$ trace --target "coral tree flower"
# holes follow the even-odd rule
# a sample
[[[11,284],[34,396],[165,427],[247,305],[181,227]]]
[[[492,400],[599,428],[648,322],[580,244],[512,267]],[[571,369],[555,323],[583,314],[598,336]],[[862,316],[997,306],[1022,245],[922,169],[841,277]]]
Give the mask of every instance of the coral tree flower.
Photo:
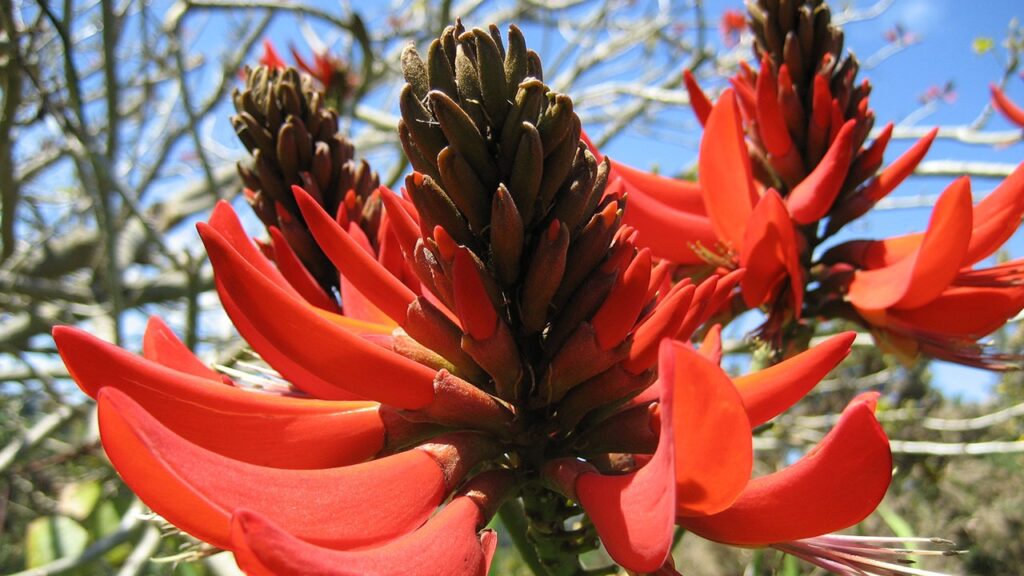
[[[71,327],[55,328],[54,338],[75,382],[98,402],[101,439],[110,460],[143,501],[168,521],[205,542],[231,551],[249,574],[439,575],[480,576],[487,572],[496,539],[485,526],[511,498],[523,509],[538,562],[553,571],[579,571],[579,555],[601,542],[615,562],[634,572],[671,573],[670,547],[675,523],[725,543],[758,546],[823,535],[858,522],[875,507],[890,478],[888,444],[872,414],[873,400],[857,400],[818,448],[790,468],[752,481],[752,430],[791,406],[847,354],[853,335],[841,334],[772,368],[733,380],[718,366],[717,330],[697,352],[686,342],[741,282],[742,271],[672,284],[621,217],[626,199],[607,190],[609,167],[588,152],[570,99],[545,87],[540,62],[513,26],[506,47],[496,29],[467,31],[459,23],[432,43],[425,62],[412,46],[404,52],[401,139],[414,167],[402,198],[384,188],[374,191],[383,206],[379,224],[366,230],[347,216],[348,204],[325,202],[322,193],[297,186],[273,194],[339,276],[340,306],[282,244],[264,252],[250,240],[230,206],[222,202],[199,230],[214,269],[216,289],[236,329],[281,379],[227,378],[203,365],[158,318],[149,321],[141,358]],[[276,185],[286,167],[270,164],[259,177]],[[310,153],[320,145],[306,140],[277,159]]]
[[[723,272],[741,267],[747,269],[730,310],[763,309],[769,316],[759,333],[777,352],[787,333],[798,333],[801,317],[846,318],[864,325],[889,349],[909,359],[923,353],[961,363],[995,369],[1008,368],[1011,359],[986,349],[976,341],[998,328],[1022,309],[1019,261],[981,270],[974,267],[1008,239],[1024,216],[1024,184],[1019,167],[993,194],[972,208],[968,181],[956,181],[936,208],[928,233],[875,242],[857,241],[825,251],[827,239],[893,191],[922,160],[937,133],[934,129],[881,171],[883,154],[893,131],[888,124],[873,142],[866,143],[875,116],[868,106],[869,83],[854,84],[858,64],[852,56],[840,58],[842,32],[832,24],[815,29],[811,52],[797,40],[813,15],[828,21],[827,6],[794,2],[795,18],[766,13],[784,8],[764,2],[751,4],[751,23],[762,59],[757,72],[745,65],[713,104],[687,72],[685,80],[695,114],[706,127],[701,142],[697,183],[683,183],[613,164],[613,186],[630,193],[625,221],[641,230],[640,241],[657,256],[685,266],[703,261]],[[688,238],[680,243],[678,234],[664,234],[674,226]]]

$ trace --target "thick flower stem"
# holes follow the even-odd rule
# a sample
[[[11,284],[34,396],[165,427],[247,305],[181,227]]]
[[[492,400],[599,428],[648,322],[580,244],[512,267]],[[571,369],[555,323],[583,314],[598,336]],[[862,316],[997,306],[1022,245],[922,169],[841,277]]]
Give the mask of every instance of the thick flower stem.
[[[532,485],[523,488],[522,499],[525,513],[528,523],[527,536],[535,551],[537,557],[549,576],[583,576],[589,573],[580,565],[579,554],[597,548],[597,537],[584,521],[582,528],[566,528],[567,520],[582,513],[579,507],[560,494],[540,486]]]
[[[524,511],[522,501],[516,497],[508,500],[502,505],[497,514],[522,559],[536,576],[546,576],[547,570],[541,562],[533,545],[528,538],[527,533],[529,526]]]

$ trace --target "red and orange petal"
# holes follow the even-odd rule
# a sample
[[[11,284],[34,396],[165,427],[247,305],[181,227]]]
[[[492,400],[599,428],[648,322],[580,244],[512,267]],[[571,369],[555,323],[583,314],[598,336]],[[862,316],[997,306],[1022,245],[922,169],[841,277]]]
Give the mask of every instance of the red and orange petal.
[[[800,400],[804,396],[831,370],[848,355],[856,335],[853,331],[832,336],[829,340],[768,368],[742,376],[736,377],[733,381],[740,394],[752,427],[759,426],[780,414]]]
[[[742,245],[744,231],[757,200],[757,193],[753,180],[751,163],[743,133],[742,123],[733,91],[726,89],[710,113],[700,147],[698,176],[707,212],[714,230],[719,239],[736,249]]]
[[[674,383],[664,379],[660,386],[660,429],[657,449],[649,461],[638,471],[623,475],[607,476],[592,472],[579,475],[575,487],[580,503],[592,521],[607,551],[614,561],[627,569],[642,572],[653,572],[663,565],[671,548],[673,531],[676,491],[673,472],[676,452],[673,439]]]
[[[190,442],[170,430],[119,389],[103,387],[98,394],[100,436],[106,453],[124,480],[150,508],[186,532],[219,547],[230,547],[230,517],[242,507],[264,515],[298,538],[329,547],[361,547],[387,542],[419,527],[442,501],[448,488],[440,464],[424,451],[414,450],[352,466],[312,470],[280,469],[250,464],[214,453]]]
[[[309,386],[308,392],[327,399],[344,398],[351,394],[403,408],[414,409],[424,407],[434,399],[433,382],[435,371],[397,354],[373,344],[324,318],[312,307],[289,294],[257,272],[212,229],[200,223],[199,228],[215,271],[215,281],[226,310],[243,336],[263,358],[297,386]],[[301,378],[310,375],[317,379],[296,381],[293,374]]]
[[[748,482],[752,468],[752,440],[749,420],[739,394],[732,382],[719,366],[700,355],[686,343],[666,340],[661,345],[659,357],[659,377],[665,386],[673,386],[673,397],[676,497],[676,515],[681,516],[701,516],[718,513],[733,504]]]
[[[373,457],[383,447],[385,431],[375,402],[336,402],[286,397],[241,389],[163,366],[137,356],[75,328],[56,327],[53,335],[59,351],[72,377],[85,393],[96,398],[102,389],[116,389],[128,395],[151,415],[176,434],[196,445],[226,457],[254,464],[279,468],[307,469],[337,467],[361,462]]]
[[[891,480],[892,460],[888,439],[873,414],[876,393],[867,393],[851,402],[832,431],[800,461],[778,472],[753,479],[734,504],[722,513],[703,517],[679,517],[676,523],[708,539],[739,546],[759,546],[817,536],[843,529],[861,521],[875,509],[885,493]]]
[[[1024,163],[1021,164],[989,194],[974,206],[973,217],[973,226],[970,244],[963,265],[970,266],[991,255],[1016,232],[1024,215]]]
[[[239,566],[251,576],[293,574],[328,576],[390,576],[397,574],[412,576],[434,576],[441,574],[452,576],[486,576],[496,543],[493,531],[477,532],[484,521],[480,510],[470,497],[461,496],[454,499],[419,529],[382,546],[357,550],[339,550],[318,546],[297,538],[268,518],[246,509],[238,511],[232,519],[231,542]]]
[[[894,307],[907,309],[921,306],[938,297],[956,276],[966,255],[972,231],[972,210],[969,179],[963,176],[952,183],[941,195],[935,207],[926,233],[916,251],[893,264],[879,269],[857,271],[850,285],[847,298],[857,309],[878,310]]]

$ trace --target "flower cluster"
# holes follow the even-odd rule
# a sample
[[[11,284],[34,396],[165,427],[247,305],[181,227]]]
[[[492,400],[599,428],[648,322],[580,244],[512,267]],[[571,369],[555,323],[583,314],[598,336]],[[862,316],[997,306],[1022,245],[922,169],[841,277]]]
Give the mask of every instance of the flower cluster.
[[[610,186],[611,164],[588,151],[571,98],[547,89],[540,61],[514,25],[504,42],[497,28],[466,30],[459,22],[431,43],[425,59],[411,46],[402,54],[401,141],[413,168],[401,196],[385,188],[358,189],[347,150],[293,72],[258,68],[236,100],[238,133],[254,155],[255,168],[242,167],[250,199],[273,236],[273,248],[262,250],[249,239],[232,207],[222,202],[198,228],[215,271],[216,288],[230,319],[275,376],[231,379],[203,365],[159,319],[149,321],[141,358],[75,328],[56,328],[53,336],[74,380],[98,402],[101,440],[115,468],[149,507],[185,532],[233,553],[248,574],[481,575],[487,571],[497,540],[485,527],[495,515],[524,515],[537,563],[552,574],[585,574],[578,557],[601,544],[616,563],[633,572],[675,574],[669,553],[676,524],[720,543],[788,549],[815,563],[858,569],[877,556],[873,550],[822,536],[858,523],[875,508],[889,485],[892,464],[888,441],[874,416],[877,393],[856,397],[817,447],[790,467],[752,480],[752,432],[796,402],[848,353],[854,335],[841,334],[769,368],[732,379],[718,365],[723,350],[714,328],[696,350],[688,340],[741,286],[745,291],[765,273],[756,267],[672,283],[669,263],[656,263],[642,233],[622,221],[628,199]],[[741,124],[733,101],[725,97],[708,118],[708,139],[725,148],[720,160],[743,164]],[[766,236],[782,201],[772,192],[756,205]],[[754,185],[738,179],[748,200],[754,205]],[[370,198],[381,206],[366,217]]]
[[[869,104],[870,83],[855,81],[859,66],[853,55],[842,56],[843,32],[831,23],[828,6],[818,0],[784,3],[762,1],[752,4],[750,23],[762,61],[758,71],[744,65],[713,105],[687,72],[686,81],[695,113],[704,125],[697,183],[680,182],[615,164],[613,174],[632,199],[624,220],[641,231],[641,242],[657,256],[685,265],[707,263],[720,272],[744,267],[746,272],[727,315],[760,306],[769,316],[759,335],[779,354],[785,343],[804,341],[802,318],[842,318],[865,326],[885,349],[910,360],[922,354],[990,369],[1012,368],[1019,361],[977,342],[1024,309],[1024,261],[1017,260],[985,268],[977,267],[1011,237],[1024,215],[1024,164],[1016,169],[992,194],[973,206],[967,178],[958,179],[941,195],[926,232],[878,240],[856,240],[829,247],[827,241],[847,224],[863,215],[911,174],[937,136],[934,130],[883,169],[883,155],[893,131],[890,122],[870,144],[867,140],[875,118]],[[665,233],[668,229],[690,231],[686,241]]]

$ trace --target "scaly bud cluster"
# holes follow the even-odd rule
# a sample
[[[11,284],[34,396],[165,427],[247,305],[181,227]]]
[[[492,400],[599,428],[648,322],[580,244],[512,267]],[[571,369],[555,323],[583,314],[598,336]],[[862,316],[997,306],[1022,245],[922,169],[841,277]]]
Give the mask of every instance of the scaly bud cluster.
[[[353,145],[338,130],[337,112],[325,105],[323,93],[313,89],[308,78],[292,68],[279,69],[262,66],[247,71],[246,88],[233,93],[236,114],[230,118],[239,138],[252,155],[252,160],[239,162],[238,169],[246,187],[249,200],[260,219],[268,227],[276,228],[307,269],[329,295],[338,285],[338,273],[308,232],[291,190],[292,185],[302,186],[330,214],[344,213],[348,221],[357,223],[374,240],[380,219],[380,201],[375,192],[380,182],[365,160],[355,161]]]
[[[581,125],[568,96],[550,91],[543,81],[539,57],[527,48],[520,30],[510,26],[507,48],[496,28],[466,30],[459,22],[430,45],[425,61],[411,45],[401,56],[407,83],[401,93],[400,139],[416,171],[404,181],[419,218],[416,243],[406,242],[418,277],[458,316],[463,332],[459,346],[479,368],[471,383],[509,404],[515,416],[507,438],[510,463],[523,478],[534,478],[548,460],[573,454],[652,451],[658,440],[645,403],[632,412],[616,410],[651,384],[659,339],[693,327],[699,311],[684,325],[695,290],[688,281],[666,292],[662,284],[666,268],[654,269],[649,251],[636,249],[633,229],[619,226],[625,199],[605,194],[610,163],[599,163],[580,139]],[[581,512],[562,497],[533,483],[524,493],[526,509],[541,532],[564,530],[564,520]],[[555,569],[575,573],[579,550],[541,548],[542,560]],[[386,198],[390,218],[397,203]],[[715,286],[702,286],[709,297]],[[595,540],[579,538],[580,547]]]

